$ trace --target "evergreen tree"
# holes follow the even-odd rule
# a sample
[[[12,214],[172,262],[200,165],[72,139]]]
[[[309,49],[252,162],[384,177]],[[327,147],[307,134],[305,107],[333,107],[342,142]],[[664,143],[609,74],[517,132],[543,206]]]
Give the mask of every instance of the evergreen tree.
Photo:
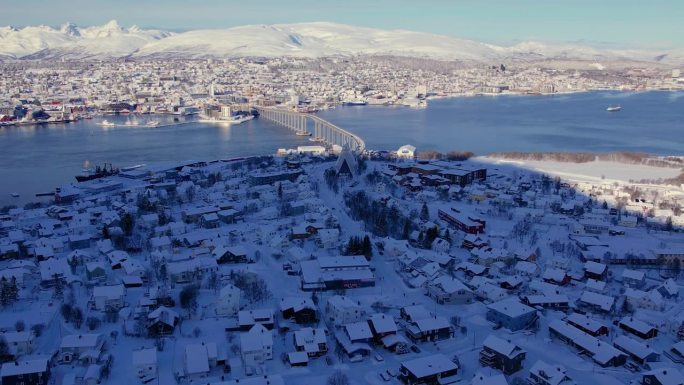
[[[402,234],[402,239],[408,239],[410,235],[410,223],[408,219],[404,220],[404,224]]]
[[[365,235],[363,239],[362,250],[363,250],[363,254],[366,258],[366,259],[370,260],[372,256],[372,245],[370,239],[368,235]]]
[[[54,298],[59,299],[63,299],[64,293],[64,289],[62,279],[56,274],[53,275],[54,283],[54,295],[53,293]]]
[[[72,318],[74,325],[79,330],[83,322],[83,314],[80,308],[76,307],[75,307],[72,312]]]
[[[2,363],[7,362],[12,360],[12,356],[10,352],[9,346],[7,342],[4,337],[0,336],[0,362]]]
[[[427,221],[430,219],[429,216],[429,211],[426,203],[423,203],[420,214],[420,219],[423,221]]]

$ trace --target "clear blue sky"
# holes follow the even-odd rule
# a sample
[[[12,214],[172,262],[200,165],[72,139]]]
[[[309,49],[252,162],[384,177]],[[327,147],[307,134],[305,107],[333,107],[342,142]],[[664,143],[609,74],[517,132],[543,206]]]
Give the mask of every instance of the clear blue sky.
[[[177,31],[202,28],[224,28],[248,24],[264,24],[327,21],[372,27],[392,29],[397,28],[443,34],[496,43],[507,43],[531,39],[551,41],[581,41],[643,47],[684,47],[684,0],[385,0],[109,0],[0,0],[0,24],[17,26],[41,24],[56,26],[68,21],[84,26],[100,24],[115,18],[124,26],[136,25]]]

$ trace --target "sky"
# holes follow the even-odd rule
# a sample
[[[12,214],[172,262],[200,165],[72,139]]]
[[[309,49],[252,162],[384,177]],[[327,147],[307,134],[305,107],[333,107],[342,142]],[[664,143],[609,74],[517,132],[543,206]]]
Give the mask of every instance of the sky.
[[[114,18],[124,27],[136,26],[177,31],[206,28],[223,28],[251,24],[269,24],[325,21],[385,29],[403,29],[447,35],[500,44],[508,44],[528,40],[575,42],[614,47],[665,48],[684,48],[684,0],[398,0],[140,0],[0,0],[0,25],[24,26],[41,24],[57,26],[69,21],[81,26],[100,25]]]

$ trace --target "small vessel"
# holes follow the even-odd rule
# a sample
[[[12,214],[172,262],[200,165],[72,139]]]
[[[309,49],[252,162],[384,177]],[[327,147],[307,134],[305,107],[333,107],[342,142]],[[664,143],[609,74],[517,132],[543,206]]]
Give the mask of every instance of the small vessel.
[[[239,124],[253,119],[254,117],[253,115],[249,114],[239,114],[232,116],[232,119],[227,121],[233,124]]]
[[[124,125],[128,127],[135,127],[139,125],[139,122],[136,120],[129,117],[129,118]]]
[[[149,121],[144,125],[147,127],[157,127],[159,126],[159,122],[157,121]]]
[[[108,120],[104,120],[101,122],[97,124],[104,127],[111,127],[115,126],[115,123],[109,122]]]
[[[616,106],[611,105],[605,110],[608,112],[617,112],[621,110],[621,106],[620,105],[616,105]]]
[[[18,198],[20,195],[21,194],[15,193],[11,193],[10,195],[15,198]]]
[[[343,101],[343,105],[348,106],[362,106],[367,105],[367,101],[359,99],[355,99],[353,100],[349,100]]]
[[[311,136],[312,134],[310,132],[303,130],[299,131],[297,131],[296,134],[298,136]]]

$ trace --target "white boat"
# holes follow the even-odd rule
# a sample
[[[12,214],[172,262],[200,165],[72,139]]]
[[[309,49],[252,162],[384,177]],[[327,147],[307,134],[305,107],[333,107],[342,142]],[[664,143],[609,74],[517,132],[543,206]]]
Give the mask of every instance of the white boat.
[[[621,106],[620,105],[614,106],[610,105],[606,110],[608,112],[617,112],[621,110]]]
[[[97,124],[104,127],[113,127],[117,124],[107,121],[109,120],[104,120],[101,122]]]
[[[18,198],[20,195],[21,194],[15,193],[11,193],[10,195],[15,198]]]
[[[139,126],[139,122],[137,120],[129,118],[124,125],[128,127],[135,127]]]
[[[300,131],[297,131],[296,134],[298,136],[309,136],[313,135],[309,132],[304,130]]]
[[[231,124],[239,124],[253,119],[255,117],[250,114],[246,115],[235,115],[228,118],[202,118],[197,121],[203,123],[208,123]]]
[[[147,127],[157,127],[159,126],[159,122],[157,121],[149,121],[144,125]]]

